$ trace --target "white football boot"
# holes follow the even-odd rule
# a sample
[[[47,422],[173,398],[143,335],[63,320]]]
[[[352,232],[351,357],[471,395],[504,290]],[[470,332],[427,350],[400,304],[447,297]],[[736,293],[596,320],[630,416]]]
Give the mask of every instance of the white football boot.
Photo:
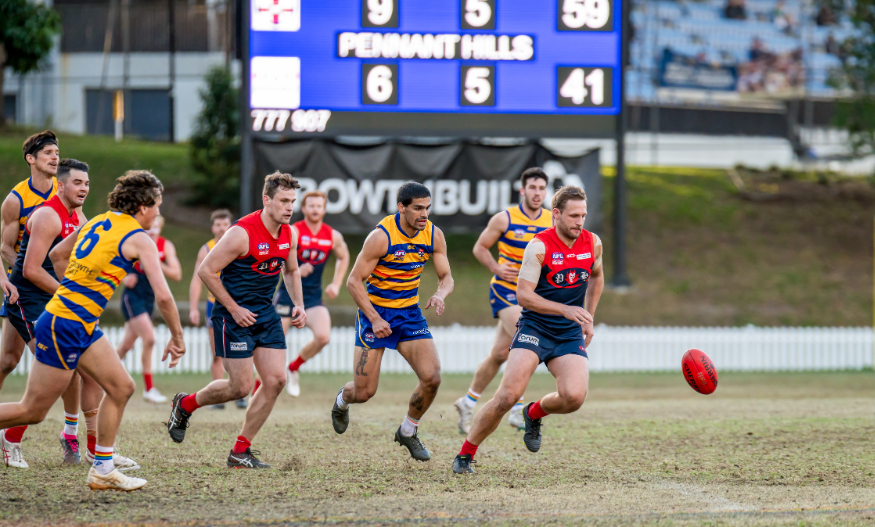
[[[29,468],[29,466],[23,458],[21,450],[21,443],[14,443],[10,442],[5,439],[5,428],[0,431],[0,452],[7,467],[25,468]]]
[[[458,426],[461,433],[466,435],[469,433],[473,418],[473,408],[469,408],[465,403],[466,396],[463,396],[456,401],[454,405],[459,414],[459,419]]]
[[[159,404],[165,403],[168,401],[167,397],[160,393],[154,386],[153,388],[148,391],[145,391],[143,395],[144,399],[148,402]]]
[[[137,490],[146,485],[147,480],[128,476],[124,474],[117,469],[112,470],[108,475],[100,475],[93,466],[89,472],[87,479],[87,485],[94,491],[104,491],[108,490],[130,492]]]
[[[525,430],[525,421],[522,414],[523,409],[524,405],[520,404],[516,404],[509,412],[508,420],[508,424],[512,427],[518,430]]]
[[[116,470],[123,472],[131,471],[140,469],[141,467],[137,462],[129,458],[120,455],[114,452],[113,457],[113,462]],[[86,448],[85,457],[85,461],[90,465],[92,465],[94,460],[94,455]]]
[[[299,378],[300,376],[298,371],[293,372],[287,369],[286,368],[287,378],[286,391],[290,396],[295,397],[299,397],[301,392],[300,389]]]

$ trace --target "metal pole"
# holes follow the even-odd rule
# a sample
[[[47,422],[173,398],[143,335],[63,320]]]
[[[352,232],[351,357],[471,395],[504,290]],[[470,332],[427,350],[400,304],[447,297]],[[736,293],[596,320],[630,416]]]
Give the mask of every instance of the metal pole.
[[[175,76],[175,50],[176,46],[175,37],[175,0],[168,0],[169,32],[169,88],[168,92],[169,104],[169,140],[171,143],[175,142],[175,107],[174,98]]]
[[[625,82],[624,73],[628,55],[628,42],[629,0],[622,0],[621,35],[622,42],[621,47],[620,76],[620,106],[616,121],[616,170],[614,194],[614,212],[613,216],[614,224],[614,259],[613,286],[624,287],[631,285],[626,273],[625,233],[627,209],[625,175],[625,151],[626,113]]]
[[[250,0],[241,0],[239,4],[241,12],[237,14],[242,18],[240,41],[241,45],[241,80],[239,93],[240,97],[239,102],[240,114],[239,123],[241,135],[241,150],[240,179],[241,183],[240,194],[240,212],[241,216],[250,212],[254,209],[253,196],[253,164],[254,159],[253,152],[252,135],[250,127],[251,120],[250,115],[251,111],[249,102],[250,64],[249,56]]]
[[[124,57],[123,70],[123,91],[122,100],[125,105],[130,101],[129,87],[130,71],[130,6],[131,0],[122,0],[122,12],[122,29],[121,27]],[[117,134],[117,140],[124,135],[125,122],[123,117],[120,125],[121,129]],[[130,126],[128,126],[128,131],[130,131]]]

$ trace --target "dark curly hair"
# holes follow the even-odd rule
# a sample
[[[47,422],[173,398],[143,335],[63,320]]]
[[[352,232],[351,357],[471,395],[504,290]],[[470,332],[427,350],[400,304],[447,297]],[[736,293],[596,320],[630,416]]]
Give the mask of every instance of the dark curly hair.
[[[22,150],[26,162],[27,155],[32,155],[36,156],[46,145],[58,145],[58,140],[56,134],[50,130],[45,130],[45,131],[34,134],[27,138],[22,145]]]
[[[263,195],[272,199],[275,195],[277,191],[281,189],[286,190],[300,189],[300,184],[291,174],[275,171],[275,172],[266,176],[263,191]]]
[[[116,180],[116,185],[107,198],[110,209],[133,215],[140,211],[139,206],[151,207],[156,204],[163,191],[163,185],[157,177],[147,170],[129,170]]]

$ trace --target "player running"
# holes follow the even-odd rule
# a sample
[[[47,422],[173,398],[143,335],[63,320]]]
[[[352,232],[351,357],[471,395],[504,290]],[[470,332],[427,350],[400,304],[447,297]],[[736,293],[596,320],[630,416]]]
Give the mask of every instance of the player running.
[[[565,186],[554,195],[552,204],[555,227],[539,233],[526,247],[520,271],[517,292],[519,302],[523,309],[500,387],[495,395],[476,416],[467,438],[453,464],[454,473],[473,473],[471,466],[478,447],[497,427],[502,417],[518,400],[539,364],[544,361],[557,382],[557,391],[525,407],[523,414],[525,421],[524,443],[530,452],[537,452],[541,445],[541,420],[545,415],[573,413],[584,403],[588,387],[588,358],[585,349],[593,337],[593,318],[604,284],[601,262],[602,246],[598,236],[583,229],[587,209],[585,192],[578,187]]]
[[[325,294],[331,299],[336,298],[349,265],[349,251],[341,233],[333,229],[323,222],[327,200],[327,195],[319,190],[303,194],[301,208],[305,219],[292,225],[298,240],[297,257],[302,280],[304,307],[307,313],[307,326],[313,331],[313,339],[302,347],[297,358],[288,365],[286,390],[292,397],[300,396],[299,368],[308,360],[314,357],[329,343],[331,327],[330,311],[322,303],[322,275],[328,259],[329,251],[333,251],[336,258],[333,280],[325,289]],[[282,318],[283,329],[286,334],[292,321],[291,314],[294,306],[285,287],[281,283],[274,300],[277,312]]]
[[[261,378],[263,384],[252,396],[241,431],[228,457],[228,467],[254,469],[271,468],[256,458],[259,452],[251,450],[251,442],[266,421],[286,381],[285,372],[286,343],[280,319],[272,303],[272,297],[280,271],[295,303],[293,326],[300,328],[305,325],[307,316],[303,306],[300,277],[296,256],[296,241],[289,225],[299,184],[291,175],[276,172],[266,177],[263,192],[263,209],[245,216],[236,222],[209,253],[198,270],[199,277],[217,299],[212,315],[211,322],[215,337],[215,351],[222,359],[230,378],[216,380],[195,394],[178,393],[174,398],[167,428],[173,441],[180,443],[184,440],[191,414],[201,406],[223,403],[246,396],[253,387],[253,363]]]
[[[439,317],[444,311],[446,297],[452,292],[454,285],[448,260],[446,243],[443,233],[428,220],[431,204],[429,189],[420,183],[410,182],[400,186],[397,195],[398,213],[383,219],[367,238],[347,281],[347,287],[359,308],[356,319],[356,344],[354,352],[354,380],[341,387],[330,414],[335,432],[342,435],[349,425],[349,405],[364,403],[374,396],[378,386],[381,361],[385,347],[396,349],[417,375],[419,382],[410,400],[407,414],[393,439],[407,449],[413,458],[420,461],[430,460],[430,453],[418,437],[418,424],[433,401],[440,385],[440,362],[433,339],[419,305],[419,282],[425,263],[432,258],[439,283],[437,291],[426,303],[425,310],[433,306]]]
[[[134,272],[127,275],[122,282],[124,288],[121,299],[121,307],[125,322],[124,336],[117,349],[117,353],[122,361],[133,347],[138,337],[142,342],[142,352],[141,356],[144,385],[143,397],[148,402],[159,404],[167,402],[167,398],[154,387],[152,371],[152,353],[155,342],[154,327],[152,320],[155,298],[154,292],[148,279],[143,272],[141,267],[137,262],[134,266]],[[182,278],[181,266],[173,243],[160,235],[164,224],[164,218],[158,215],[147,232],[155,243],[158,251],[161,268],[166,278],[178,281]]]
[[[153,286],[159,308],[172,333],[163,357],[171,356],[170,367],[174,367],[185,351],[182,330],[174,299],[164,278],[155,244],[145,232],[158,214],[163,187],[158,179],[148,171],[129,171],[119,178],[109,197],[110,211],[95,217],[81,228],[76,236],[68,236],[49,253],[57,276],[65,269],[60,285],[36,323],[36,357],[23,399],[19,402],[0,404],[0,428],[41,422],[70,381],[76,369],[82,369],[106,391],[99,408],[96,454],[87,479],[88,486],[94,490],[132,491],[144,487],[146,480],[127,476],[114,467],[113,447],[126,403],[135,391],[135,384],[124,368],[113,347],[103,335],[97,324],[108,300],[125,275],[133,270],[133,263],[138,260]]]
[[[547,193],[548,177],[540,167],[526,169],[521,175],[520,204],[493,216],[472,250],[476,258],[494,275],[490,283],[489,297],[493,315],[499,321],[493,346],[488,357],[479,365],[466,395],[455,401],[455,407],[459,414],[459,430],[465,434],[469,432],[473,416],[473,410],[482,393],[493,379],[507,359],[511,343],[522,309],[518,304],[516,295],[518,274],[526,244],[537,234],[553,226],[553,216],[542,207]],[[525,429],[525,423],[522,414],[522,397],[509,413],[509,424],[518,429]],[[489,250],[498,242],[499,260],[495,260]]]
[[[200,326],[200,316],[199,305],[202,289],[202,283],[197,273],[200,266],[207,255],[232,225],[234,215],[227,209],[219,209],[212,212],[210,219],[213,238],[202,246],[198,253],[194,271],[190,284],[189,295],[189,319],[192,325]],[[207,325],[210,344],[210,349],[215,349],[214,335],[210,328],[210,320],[215,301],[215,297],[207,290],[208,295],[207,299],[205,324]],[[224,369],[221,356],[213,355],[211,369],[212,380],[218,380],[224,378]],[[236,401],[236,406],[241,409],[247,408],[248,402],[244,396]],[[225,408],[224,403],[212,405],[213,409],[221,410]]]

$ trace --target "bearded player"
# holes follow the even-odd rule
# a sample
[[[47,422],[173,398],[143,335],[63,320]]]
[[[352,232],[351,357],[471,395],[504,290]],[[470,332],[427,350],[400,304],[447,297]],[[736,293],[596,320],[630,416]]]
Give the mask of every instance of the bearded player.
[[[585,349],[593,337],[593,318],[604,284],[601,261],[602,247],[599,237],[583,229],[587,209],[585,192],[577,187],[565,186],[554,194],[552,214],[555,226],[538,234],[526,247],[520,272],[517,290],[518,300],[523,309],[500,387],[495,395],[476,416],[466,440],[453,463],[454,473],[470,473],[474,455],[481,444],[498,426],[502,416],[510,410],[524,392],[531,376],[543,361],[556,380],[558,390],[524,407],[525,430],[524,442],[529,451],[536,452],[541,448],[541,419],[547,415],[573,413],[583,404],[588,390],[588,358]]]
[[[552,214],[543,208],[543,202],[546,197],[549,179],[542,169],[536,167],[527,169],[521,175],[520,204],[493,216],[475,244],[473,251],[475,256],[493,275],[490,284],[489,298],[494,318],[498,319],[495,341],[488,357],[479,365],[466,395],[455,401],[455,407],[459,414],[459,430],[465,434],[469,433],[474,408],[482,393],[497,374],[502,364],[507,361],[511,340],[515,332],[522,308],[518,305],[516,291],[519,270],[525,248],[535,235],[553,226]],[[522,430],[525,426],[522,414],[522,397],[511,410],[509,416],[509,425]],[[499,260],[495,261],[490,250],[498,242]]]
[[[216,354],[222,357],[229,379],[216,380],[195,394],[180,393],[174,396],[171,414],[167,427],[172,440],[178,443],[183,442],[191,414],[202,406],[224,403],[246,396],[253,390],[253,364],[263,382],[251,398],[242,429],[227,459],[229,468],[265,469],[271,466],[257,459],[258,451],[251,451],[251,442],[264,424],[285,384],[286,344],[281,322],[272,303],[272,295],[280,272],[295,304],[293,326],[301,329],[306,322],[296,251],[296,241],[290,223],[299,183],[290,175],[276,172],[266,177],[263,192],[263,208],[238,220],[208,254],[198,270],[199,277],[217,300],[210,320],[214,331]]]
[[[133,269],[134,262],[139,261],[154,288],[158,306],[172,334],[163,357],[172,356],[170,366],[174,367],[185,350],[181,325],[174,300],[161,270],[156,245],[143,230],[149,228],[158,214],[163,187],[158,179],[148,171],[129,171],[119,179],[109,198],[110,211],[97,216],[81,228],[76,236],[68,236],[49,253],[57,276],[63,276],[57,290],[36,322],[36,356],[23,399],[17,403],[0,404],[0,427],[37,423],[43,420],[54,402],[62,393],[77,369],[82,369],[102,387],[105,393],[99,408],[96,454],[86,482],[94,490],[132,491],[143,487],[147,481],[122,474],[114,465],[114,444],[125,406],[135,389],[135,384],[124,368],[114,348],[103,335],[98,325],[99,317],[122,278]]]
[[[347,287],[359,308],[356,319],[356,342],[354,354],[354,380],[342,387],[337,396],[331,414],[334,430],[339,434],[345,433],[349,423],[349,405],[364,403],[374,396],[378,386],[381,360],[386,347],[396,349],[417,375],[419,382],[410,400],[407,414],[393,439],[407,449],[413,458],[420,461],[430,460],[430,453],[417,436],[419,422],[435,398],[440,382],[440,360],[426,321],[419,307],[419,282],[425,263],[432,258],[439,281],[438,291],[425,303],[425,310],[434,307],[438,317],[444,312],[446,297],[452,292],[454,284],[447,256],[447,247],[443,233],[428,220],[431,204],[429,189],[420,183],[410,182],[400,186],[397,195],[398,213],[383,219],[367,238],[347,281]]]
[[[313,339],[302,347],[297,358],[288,365],[286,390],[292,397],[300,396],[299,369],[304,363],[314,357],[329,343],[331,327],[330,315],[322,300],[322,276],[330,252],[334,253],[336,261],[332,282],[323,290],[330,299],[336,298],[349,266],[349,251],[341,233],[323,222],[326,211],[327,195],[319,190],[303,194],[301,208],[305,219],[292,225],[298,240],[297,256],[302,280],[304,307],[307,314],[307,325],[313,333]],[[286,334],[292,321],[291,315],[294,305],[285,287],[280,284],[274,301],[277,311],[282,318],[283,329]]]

